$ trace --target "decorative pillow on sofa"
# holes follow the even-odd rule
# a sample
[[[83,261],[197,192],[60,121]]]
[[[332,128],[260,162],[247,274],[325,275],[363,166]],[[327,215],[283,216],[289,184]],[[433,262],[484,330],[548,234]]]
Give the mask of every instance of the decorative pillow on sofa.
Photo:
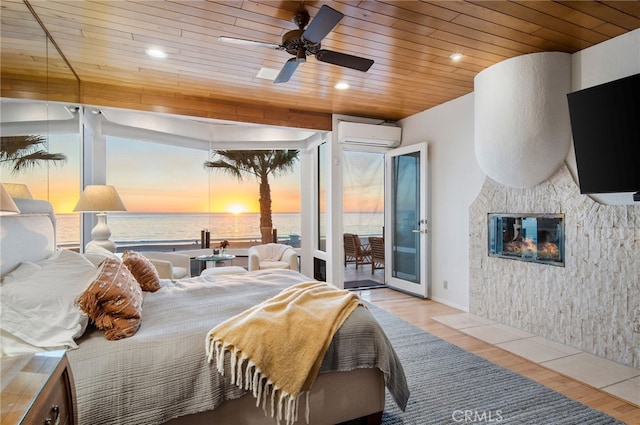
[[[6,275],[2,283],[0,294],[2,309],[2,317],[0,324],[3,355],[7,353],[10,345],[12,355],[27,354],[37,351],[65,348],[77,348],[74,338],[78,338],[84,333],[89,317],[74,303],[77,297],[95,277],[97,270],[89,261],[80,254],[69,250],[61,250],[40,264],[24,263],[11,274]],[[5,337],[10,338],[15,344],[8,343]]]
[[[160,279],[157,271],[153,264],[148,259],[138,252],[128,250],[123,252],[122,261],[140,285],[141,289],[144,291],[156,292],[160,288]]]
[[[141,318],[143,296],[140,286],[124,264],[120,260],[110,259],[105,259],[99,268],[97,277],[78,298],[77,302],[81,309],[85,312],[98,328],[103,330],[107,339],[115,340],[133,336],[138,330]]]

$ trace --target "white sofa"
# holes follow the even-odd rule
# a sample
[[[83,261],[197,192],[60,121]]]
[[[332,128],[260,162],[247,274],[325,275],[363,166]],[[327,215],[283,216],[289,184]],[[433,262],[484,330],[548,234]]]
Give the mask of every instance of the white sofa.
[[[291,246],[282,244],[270,243],[269,244],[255,245],[248,249],[248,271],[267,269],[285,269],[298,270],[298,257],[297,253]]]

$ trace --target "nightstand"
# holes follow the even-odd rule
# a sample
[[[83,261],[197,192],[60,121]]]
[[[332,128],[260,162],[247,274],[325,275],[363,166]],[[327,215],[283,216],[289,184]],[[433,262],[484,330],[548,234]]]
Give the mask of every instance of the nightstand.
[[[0,424],[5,425],[21,424],[54,425],[73,425],[77,423],[75,404],[75,390],[71,370],[64,350],[4,358],[0,359],[1,369],[0,394],[1,402]]]

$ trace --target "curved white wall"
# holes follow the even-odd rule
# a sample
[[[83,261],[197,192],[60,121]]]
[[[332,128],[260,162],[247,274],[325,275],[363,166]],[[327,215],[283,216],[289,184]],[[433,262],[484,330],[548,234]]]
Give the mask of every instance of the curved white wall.
[[[571,55],[567,53],[547,52],[525,55],[506,60],[488,68],[478,74],[474,81],[475,107],[475,152],[479,166],[489,177],[507,187],[520,188],[533,187],[549,178],[560,166],[567,155],[571,142],[571,130],[566,95],[571,90]]]

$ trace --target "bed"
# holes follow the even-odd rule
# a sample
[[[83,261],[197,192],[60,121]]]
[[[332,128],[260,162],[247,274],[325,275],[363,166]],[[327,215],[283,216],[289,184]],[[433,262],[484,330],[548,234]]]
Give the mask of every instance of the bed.
[[[259,407],[251,394],[230,383],[228,376],[221,376],[205,357],[205,337],[208,331],[223,321],[277,294],[285,288],[311,279],[293,270],[267,270],[235,275],[202,276],[175,281],[161,280],[161,288],[154,292],[144,292],[140,324],[134,336],[113,341],[107,340],[102,331],[89,324],[71,330],[74,339],[66,347],[74,379],[79,424],[243,424],[276,424],[276,420]],[[409,393],[402,366],[383,331],[365,307],[358,307],[347,318],[334,336],[322,362],[319,374],[310,391],[309,402],[310,424],[336,424],[363,417],[370,423],[380,423],[385,401],[385,385],[400,406],[406,405]],[[49,204],[41,200],[42,205],[32,205],[20,215],[3,217],[0,221],[2,230],[0,271],[3,277],[2,333],[3,355],[19,355],[21,348],[12,348],[19,339],[5,328],[9,288],[17,288],[17,283],[26,281],[36,285],[56,285],[57,278],[36,281],[29,273],[41,273],[56,263],[50,259],[61,257],[61,253],[55,253],[54,227]],[[70,270],[75,279],[67,278],[59,285],[69,285],[72,280],[84,279],[91,274],[88,267],[81,274],[65,263],[61,270]],[[302,414],[295,424],[307,423]],[[43,265],[34,272],[30,264]],[[27,349],[42,349],[26,343]],[[67,252],[64,256],[81,261]],[[39,214],[40,207],[48,214]]]

